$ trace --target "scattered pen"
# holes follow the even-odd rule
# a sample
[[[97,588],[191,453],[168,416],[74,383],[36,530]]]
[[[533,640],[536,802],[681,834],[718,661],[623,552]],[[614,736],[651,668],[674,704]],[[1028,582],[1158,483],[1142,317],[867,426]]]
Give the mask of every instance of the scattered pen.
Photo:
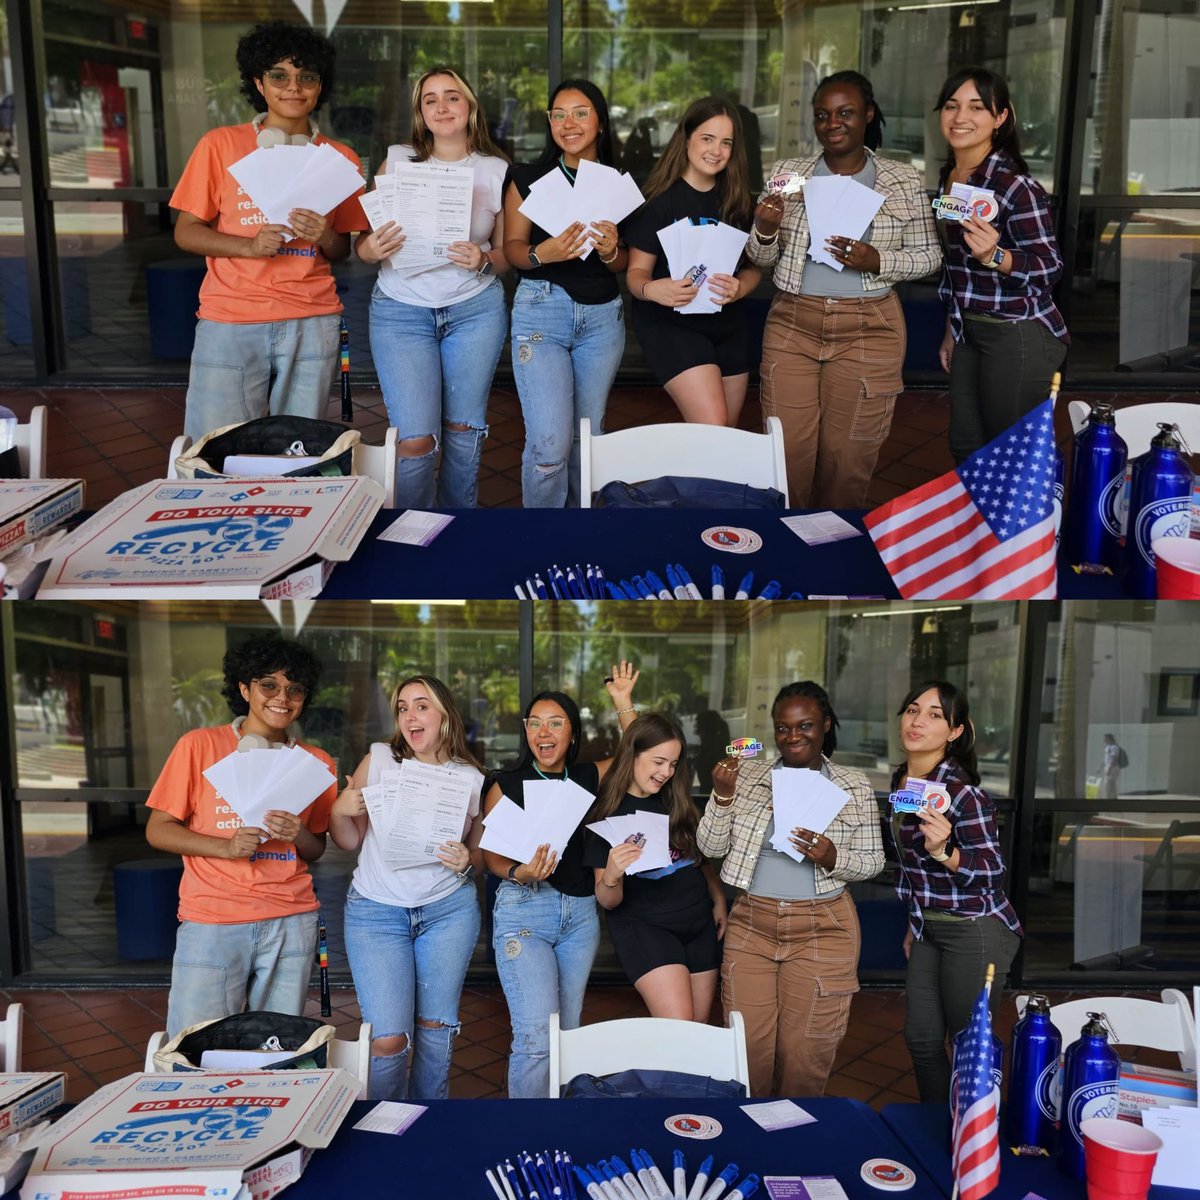
[[[649,1200],[662,1200],[659,1190],[650,1172],[647,1160],[637,1148],[630,1150],[630,1158],[643,1191]]]
[[[702,1162],[688,1194],[688,1200],[699,1200],[707,1186],[709,1174],[713,1164],[713,1156],[708,1154]]]
[[[749,598],[750,589],[753,585],[754,576],[753,572],[747,572],[739,584],[734,598],[738,600],[744,600]]]
[[[627,579],[622,578],[619,582],[619,585],[624,594],[626,599],[637,600],[642,598],[634,587]]]
[[[596,1184],[604,1200],[618,1200],[617,1194],[610,1184],[608,1184],[603,1175],[595,1165],[588,1163],[586,1169]]]
[[[685,569],[682,564],[675,564],[676,571],[686,590],[688,598],[698,600],[703,598],[697,586],[690,575]]]
[[[507,1200],[505,1193],[501,1188],[491,1169],[485,1170],[485,1175],[495,1194],[498,1200]]]
[[[652,571],[647,571],[644,578],[647,584],[659,599],[672,600],[675,598],[672,592],[657,574]]]
[[[564,1177],[567,1181],[570,1195],[570,1200],[579,1200],[576,1188],[576,1174],[572,1157],[568,1152],[563,1152],[562,1158]]]
[[[607,589],[609,598],[615,600],[625,600],[628,598],[622,590],[615,584],[605,579],[604,584]]]
[[[528,598],[521,585],[518,582],[514,587],[516,598],[523,600]]]
[[[531,1182],[530,1176],[526,1167],[525,1156],[518,1154],[517,1159],[517,1163],[526,1186],[527,1193],[531,1200],[540,1200],[539,1194],[533,1182]]]
[[[641,1149],[641,1155],[658,1189],[661,1200],[671,1200],[671,1192],[661,1171],[647,1150]]]
[[[560,568],[555,563],[548,575],[548,582],[554,599],[563,599],[562,590],[566,587],[565,580]]]
[[[672,590],[674,598],[678,600],[685,600],[689,598],[688,592],[674,564],[668,563],[666,567],[666,572],[668,585]]]
[[[802,600],[806,599],[805,595],[797,591],[794,591],[788,595],[787,600]]]
[[[725,597],[723,569],[718,565],[713,565],[711,571],[711,598],[717,600],[723,600]]]
[[[682,1151],[677,1149],[673,1153],[674,1175],[674,1200],[687,1200],[686,1169],[686,1161]]]
[[[524,584],[525,589],[530,599],[536,599],[537,595],[536,590],[532,581],[529,577],[526,577]]]
[[[626,1184],[608,1160],[602,1158],[597,1164],[605,1179],[619,1200],[636,1200],[629,1190]]]
[[[655,597],[654,593],[641,575],[634,575],[632,578],[633,585],[641,599],[648,600],[653,600]]]
[[[593,1200],[605,1200],[603,1193],[599,1185],[594,1182],[588,1172],[577,1165],[573,1165],[573,1172],[575,1176],[583,1186],[588,1196]]]
[[[569,590],[571,597],[577,599],[587,599],[575,570],[572,566],[568,565],[566,577]]]
[[[746,1200],[757,1191],[760,1183],[760,1177],[756,1174],[749,1174],[743,1180],[739,1182],[736,1188],[727,1195],[726,1200]]]
[[[722,1194],[734,1181],[738,1177],[739,1169],[737,1163],[730,1163],[710,1185],[700,1200],[717,1200]]]
[[[506,1159],[504,1164],[507,1177],[510,1185],[510,1189],[514,1192],[516,1200],[525,1200],[520,1184],[517,1179],[516,1172],[511,1159]]]
[[[497,1163],[495,1170],[498,1178],[506,1194],[506,1200],[516,1200],[516,1195],[506,1173],[505,1168],[503,1163]]]
[[[540,575],[535,573],[534,578],[534,582],[537,598],[545,601],[549,598],[547,589]]]
[[[605,589],[608,583],[605,573],[600,565],[596,565],[595,574],[597,585],[597,598],[603,599],[605,594]]]
[[[782,594],[782,585],[776,580],[770,580],[759,594],[758,599],[775,600]]]
[[[651,1200],[643,1189],[635,1173],[626,1165],[622,1159],[615,1155],[609,1160],[624,1183],[626,1188],[634,1200]]]
[[[588,563],[586,569],[585,584],[588,595],[592,598],[602,598],[597,593],[597,583],[592,564]]]

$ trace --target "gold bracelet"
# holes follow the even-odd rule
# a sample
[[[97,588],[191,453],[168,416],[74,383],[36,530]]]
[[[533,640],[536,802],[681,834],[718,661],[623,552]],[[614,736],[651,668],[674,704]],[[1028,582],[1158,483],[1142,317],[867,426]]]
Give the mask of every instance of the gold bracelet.
[[[610,265],[618,259],[620,247],[618,243],[614,248],[613,255],[609,258],[605,258],[601,255],[597,255],[602,264],[606,265]]]
[[[718,804],[727,805],[734,800],[734,795],[726,796],[722,796],[717,793],[714,788],[710,792],[710,797],[718,802]]]
[[[620,880],[616,883],[609,883],[602,875],[600,881],[605,887],[614,890],[621,888],[622,880]]]
[[[614,710],[616,715],[622,715],[630,713],[637,713],[637,708],[633,706],[629,707]]]

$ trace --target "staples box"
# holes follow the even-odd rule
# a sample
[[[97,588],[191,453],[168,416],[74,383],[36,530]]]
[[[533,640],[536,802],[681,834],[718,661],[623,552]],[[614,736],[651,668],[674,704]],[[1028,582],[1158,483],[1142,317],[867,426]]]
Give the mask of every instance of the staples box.
[[[38,596],[42,598],[235,599],[315,597],[322,589],[335,562],[348,560],[383,502],[383,489],[367,476],[307,479],[156,481],[124,494],[93,516],[56,547]]]
[[[1142,1111],[1148,1108],[1162,1108],[1172,1106],[1197,1106],[1197,1075],[1178,1070],[1142,1066],[1136,1063],[1123,1062],[1119,1082],[1119,1118],[1138,1121]]]
[[[0,1140],[33,1123],[63,1102],[65,1093],[65,1074],[56,1072],[25,1072],[0,1074]]]
[[[349,1071],[327,1070],[310,1072],[269,1071],[183,1075],[142,1074],[129,1076],[100,1090],[43,1133],[21,1193],[22,1200],[107,1200],[183,1196],[199,1200],[265,1200],[299,1179],[313,1151],[329,1144],[354,1100],[359,1084]]]
[[[18,547],[58,525],[81,510],[83,505],[84,485],[83,480],[37,480],[13,479],[0,481],[0,560]]]

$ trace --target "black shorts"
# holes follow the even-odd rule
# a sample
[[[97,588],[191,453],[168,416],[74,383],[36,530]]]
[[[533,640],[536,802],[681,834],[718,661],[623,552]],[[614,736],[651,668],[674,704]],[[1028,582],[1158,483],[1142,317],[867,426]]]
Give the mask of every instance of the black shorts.
[[[664,307],[646,302],[634,302],[632,310],[632,323],[648,363],[662,386],[688,369],[703,365],[717,365],[723,378],[747,373],[749,369],[746,324],[742,313],[731,311],[714,314],[681,315]]]
[[[608,931],[619,961],[629,980],[634,983],[643,975],[661,966],[677,964],[685,966],[691,974],[718,970],[721,959],[711,901],[702,908],[689,908],[677,914],[654,915],[653,920],[645,914],[623,916],[614,911],[608,915]]]

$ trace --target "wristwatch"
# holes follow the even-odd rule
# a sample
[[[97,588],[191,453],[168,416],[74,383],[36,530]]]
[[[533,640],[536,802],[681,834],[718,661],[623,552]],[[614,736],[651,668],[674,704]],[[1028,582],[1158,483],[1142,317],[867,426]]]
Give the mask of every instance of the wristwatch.
[[[494,266],[489,256],[485,255],[480,266],[475,272],[478,278],[485,279],[493,274]]]
[[[1005,256],[1006,252],[997,245],[992,255],[987,261],[986,265],[994,268],[998,268],[1002,266],[1005,260]]]
[[[528,256],[529,264],[531,268],[540,268],[542,264],[536,253],[532,244],[529,245]]]
[[[952,850],[948,843],[947,844],[940,855],[930,852],[930,856],[935,862],[944,863],[948,861],[952,854]]]
[[[520,883],[520,881],[516,879],[516,872],[520,864],[516,863],[513,863],[508,870],[506,878],[511,881]]]

